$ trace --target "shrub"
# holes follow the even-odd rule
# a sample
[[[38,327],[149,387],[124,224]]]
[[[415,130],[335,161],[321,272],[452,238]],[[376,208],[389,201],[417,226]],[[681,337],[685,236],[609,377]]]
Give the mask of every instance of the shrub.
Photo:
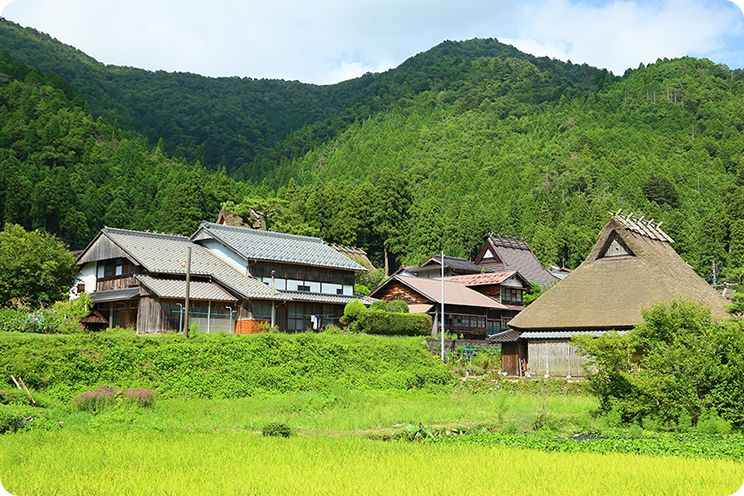
[[[365,285],[361,284],[355,284],[354,287],[354,293],[363,296],[368,296],[371,292],[369,288]]]
[[[345,334],[344,330],[337,326],[333,325],[328,325],[323,327],[322,332],[326,334]]]
[[[4,389],[0,389],[0,404],[7,405],[26,405],[30,403],[28,396],[22,391],[18,389],[6,389],[2,388]]]
[[[0,331],[9,332],[29,332],[30,330],[29,310],[25,309],[0,309]]]
[[[357,300],[349,302],[344,309],[344,315],[340,318],[341,323],[346,325],[350,325],[355,322],[360,315],[366,311],[366,308],[364,304]]]
[[[283,423],[269,423],[262,428],[262,436],[281,437],[288,438],[291,434],[291,430],[289,426]]]
[[[392,300],[388,300],[386,303],[386,311],[393,313],[404,313],[409,314],[409,307],[407,303],[403,300],[397,299]]]
[[[400,336],[428,336],[431,332],[432,324],[432,320],[430,316],[426,314],[413,314],[393,313],[371,310],[362,313],[355,321],[353,327],[354,331],[369,334]]]
[[[697,431],[702,434],[728,434],[731,429],[731,424],[719,416],[715,410],[703,410],[697,424]]]
[[[387,305],[385,301],[381,300],[373,303],[369,308],[370,310],[379,311],[387,311]]]
[[[695,415],[709,405],[715,405],[720,416],[737,426],[744,426],[744,389],[740,387],[740,379],[744,373],[744,363],[741,359],[744,348],[744,322],[736,319],[714,321],[709,307],[683,300],[673,300],[642,311],[644,322],[624,336],[611,332],[599,338],[583,336],[573,339],[590,357],[588,365],[595,369],[588,374],[588,381],[599,398],[601,411],[618,410],[626,422],[638,422],[650,415],[664,426],[676,425],[685,411]]]

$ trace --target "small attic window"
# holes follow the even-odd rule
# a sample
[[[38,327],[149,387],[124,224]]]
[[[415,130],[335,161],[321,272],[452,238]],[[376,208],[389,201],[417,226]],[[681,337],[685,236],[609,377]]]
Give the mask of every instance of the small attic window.
[[[635,256],[634,254],[619,235],[614,231],[609,237],[598,258],[608,258],[624,256]]]

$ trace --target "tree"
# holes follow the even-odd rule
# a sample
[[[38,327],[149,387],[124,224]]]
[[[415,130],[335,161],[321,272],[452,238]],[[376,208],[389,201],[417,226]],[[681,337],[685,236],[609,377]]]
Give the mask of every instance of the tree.
[[[6,224],[4,229],[0,234],[0,308],[29,306],[33,308],[45,307],[65,298],[77,275],[74,255],[68,251],[65,245],[49,234],[38,231],[26,232],[20,225]]]
[[[744,425],[744,413],[741,408],[744,401],[744,363],[741,359],[744,348],[742,320],[732,319],[720,322],[712,319],[710,308],[689,301],[674,300],[642,310],[644,322],[622,337],[614,332],[599,338],[583,336],[573,339],[590,357],[589,364],[596,369],[588,378],[600,401],[601,409],[618,411],[626,421],[640,421],[649,416],[672,428],[682,417],[691,417],[697,424],[705,419],[706,412],[713,411],[736,426]]]

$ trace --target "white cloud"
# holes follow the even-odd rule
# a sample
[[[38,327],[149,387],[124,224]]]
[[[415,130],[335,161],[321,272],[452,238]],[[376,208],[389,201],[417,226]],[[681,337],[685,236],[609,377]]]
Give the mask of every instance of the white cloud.
[[[744,66],[742,35],[743,16],[733,3],[725,0],[654,0],[649,2],[586,0],[581,4],[565,0],[460,0],[425,0],[353,2],[346,0],[251,0],[236,2],[229,0],[171,0],[112,2],[97,0],[18,0],[6,3],[2,15],[18,23],[44,31],[107,64],[135,66],[153,70],[182,71],[214,76],[242,76],[293,79],[324,84],[396,66],[412,55],[430,48],[446,39],[461,40],[477,37],[496,37],[531,53],[607,67],[619,75],[627,68],[662,57],[693,55],[730,57]]]
[[[641,62],[650,63],[659,58],[689,55],[702,56],[723,50],[725,46],[724,36],[741,33],[741,19],[736,15],[736,9],[728,2],[705,2],[685,0],[655,2],[640,4],[635,2],[616,0],[599,7],[572,4],[566,0],[550,0],[543,2],[533,2],[526,4],[519,30],[519,36],[509,41],[517,47],[531,53],[608,68],[616,74],[621,74],[628,68],[636,68]]]

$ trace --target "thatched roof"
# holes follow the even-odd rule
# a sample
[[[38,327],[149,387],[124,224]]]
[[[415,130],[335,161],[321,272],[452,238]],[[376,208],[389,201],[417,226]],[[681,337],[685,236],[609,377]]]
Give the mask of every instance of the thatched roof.
[[[662,231],[659,224],[629,215],[624,215],[619,211],[613,214],[588,257],[579,267],[549,290],[509,322],[510,326],[519,330],[628,329],[642,322],[641,309],[677,298],[695,301],[710,306],[715,318],[727,316],[723,306],[727,301],[693,271],[669,244],[674,241]]]

